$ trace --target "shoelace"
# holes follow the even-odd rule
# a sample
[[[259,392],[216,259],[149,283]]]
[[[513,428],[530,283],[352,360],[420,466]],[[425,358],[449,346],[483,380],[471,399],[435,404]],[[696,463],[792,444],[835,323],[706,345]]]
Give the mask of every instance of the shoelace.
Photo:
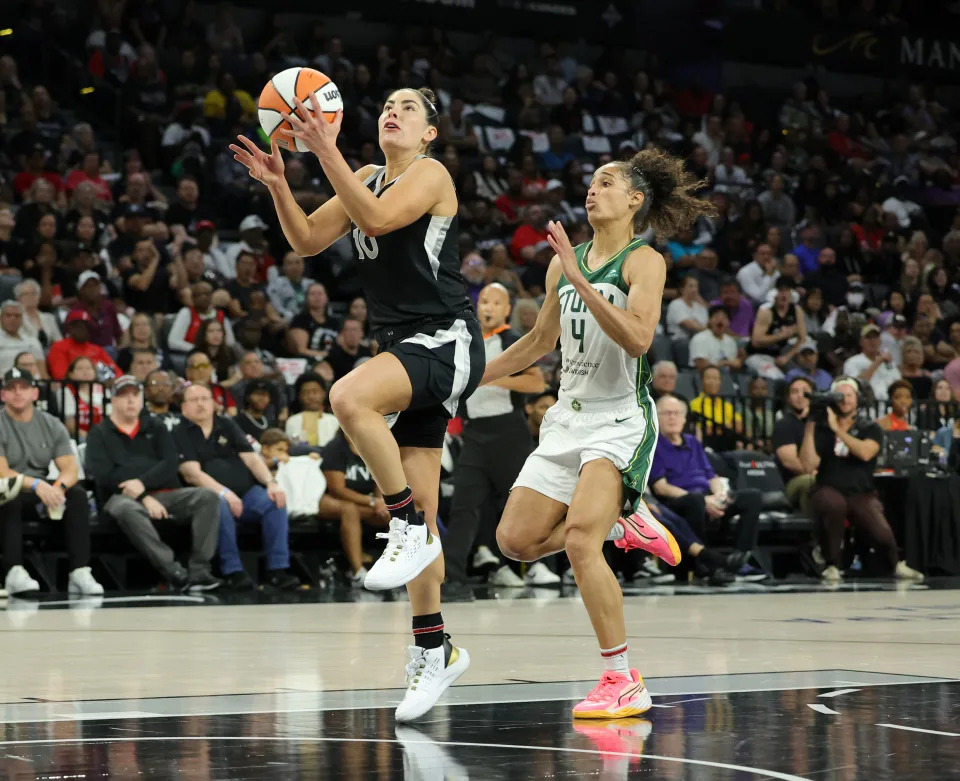
[[[376,538],[387,540],[387,544],[381,558],[390,557],[393,561],[402,552],[404,544],[405,538],[404,534],[405,530],[395,529],[391,529],[387,532],[381,532],[376,534]]]
[[[622,683],[621,679],[614,675],[608,672],[604,672],[597,686],[590,692],[586,698],[587,701],[603,701],[609,698],[613,694],[615,689]]]
[[[411,658],[405,668],[405,675],[407,687],[415,690],[422,674],[426,666],[426,656],[418,648],[416,652],[410,651]]]

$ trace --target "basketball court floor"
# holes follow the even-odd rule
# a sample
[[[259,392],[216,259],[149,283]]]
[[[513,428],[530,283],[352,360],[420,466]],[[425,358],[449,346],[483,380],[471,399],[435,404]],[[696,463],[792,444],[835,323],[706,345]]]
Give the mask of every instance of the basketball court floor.
[[[628,590],[625,601],[631,662],[645,677],[655,705],[644,717],[608,723],[573,722],[569,708],[596,683],[601,667],[595,640],[575,589],[491,593],[473,603],[444,605],[446,626],[472,656],[471,669],[419,723],[396,726],[392,712],[400,697],[410,619],[402,595],[316,589],[289,597],[259,594],[252,598],[134,595],[95,600],[0,601],[0,779],[11,779],[405,779],[662,779],[692,781],[720,779],[861,779],[960,779],[960,601],[955,580],[921,586],[861,582],[826,591],[818,586],[742,584],[725,590],[667,586]]]

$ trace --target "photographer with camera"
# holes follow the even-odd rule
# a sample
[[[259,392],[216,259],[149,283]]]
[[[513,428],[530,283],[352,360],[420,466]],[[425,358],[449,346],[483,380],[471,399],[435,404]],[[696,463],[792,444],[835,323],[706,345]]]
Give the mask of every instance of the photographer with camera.
[[[806,420],[810,410],[809,395],[817,391],[814,384],[807,376],[795,376],[788,384],[785,393],[785,407],[782,415],[775,425],[773,431],[773,446],[777,464],[784,483],[786,496],[792,505],[799,508],[804,514],[808,513],[809,497],[815,481],[815,474],[806,470],[800,458],[800,451],[804,437]]]
[[[860,387],[856,379],[842,377],[833,382],[830,393],[809,393],[810,410],[805,427],[799,458],[805,472],[816,473],[816,482],[810,498],[810,509],[819,534],[826,566],[820,577],[826,582],[835,583],[843,578],[839,566],[846,521],[869,536],[886,560],[892,573],[899,579],[920,581],[924,577],[898,558],[897,544],[875,489],[873,474],[884,433],[877,423],[858,416]]]

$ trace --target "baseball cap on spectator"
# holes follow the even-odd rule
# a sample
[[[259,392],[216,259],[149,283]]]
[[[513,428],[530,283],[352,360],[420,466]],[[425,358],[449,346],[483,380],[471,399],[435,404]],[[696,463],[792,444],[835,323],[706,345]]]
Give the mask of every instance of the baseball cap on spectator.
[[[13,367],[6,372],[3,376],[3,388],[5,388],[9,385],[16,382],[25,382],[31,385],[34,383],[34,378],[30,372],[16,367]]]
[[[882,332],[879,326],[873,323],[868,323],[862,327],[860,334],[861,338],[871,334],[879,335]]]
[[[216,227],[213,221],[209,220],[201,220],[196,223],[195,230],[198,233],[204,230],[216,231]]]
[[[817,346],[814,342],[810,341],[806,341],[799,347],[798,353],[813,352],[818,352]]]
[[[92,317],[86,310],[78,309],[74,309],[68,313],[65,319],[65,325],[68,326],[75,322],[81,321],[88,323],[92,322]]]
[[[95,280],[99,282],[101,279],[97,272],[90,270],[86,270],[80,274],[77,280],[77,287],[78,289],[91,280]]]
[[[901,314],[896,314],[892,319],[891,323],[892,327],[899,328],[906,328],[908,324],[907,318]]]
[[[261,217],[257,215],[247,215],[241,222],[238,230],[242,232],[250,230],[266,230],[268,227]]]
[[[244,395],[245,399],[255,392],[262,392],[271,393],[271,387],[270,382],[262,378],[257,378],[250,381],[247,385]]]
[[[544,189],[546,193],[556,189],[564,189],[564,184],[560,180],[556,179],[550,179],[546,184]]]
[[[112,390],[114,396],[118,395],[124,390],[132,388],[137,390],[139,392],[141,389],[141,384],[134,376],[125,374],[117,378],[114,382]]]

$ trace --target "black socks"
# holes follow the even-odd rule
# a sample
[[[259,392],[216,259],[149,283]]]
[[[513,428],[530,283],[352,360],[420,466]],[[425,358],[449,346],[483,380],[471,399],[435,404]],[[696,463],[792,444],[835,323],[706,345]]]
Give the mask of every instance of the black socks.
[[[392,517],[404,520],[410,524],[424,524],[423,517],[416,512],[411,489],[408,485],[402,492],[395,494],[383,496],[384,502]]]
[[[412,617],[412,626],[415,645],[425,649],[435,649],[444,645],[444,627],[442,615],[439,611],[438,613]]]

